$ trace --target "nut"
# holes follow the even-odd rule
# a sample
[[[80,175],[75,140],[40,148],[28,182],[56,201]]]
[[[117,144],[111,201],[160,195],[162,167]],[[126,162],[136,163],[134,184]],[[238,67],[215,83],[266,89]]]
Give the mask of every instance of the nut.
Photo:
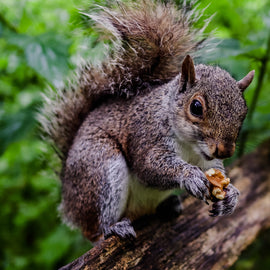
[[[229,185],[230,181],[230,179],[229,178],[225,178],[222,173],[219,170],[212,168],[205,172],[205,174],[209,182],[211,183],[210,188],[210,193],[216,198],[220,200],[222,200],[225,198],[226,194],[226,192],[222,189],[225,188]]]

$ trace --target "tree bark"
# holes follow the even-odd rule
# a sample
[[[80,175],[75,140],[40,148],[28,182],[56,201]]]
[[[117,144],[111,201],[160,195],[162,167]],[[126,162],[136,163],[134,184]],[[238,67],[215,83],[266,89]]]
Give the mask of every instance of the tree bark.
[[[233,215],[225,217],[210,217],[208,213],[209,207],[202,202],[188,196],[183,201],[184,208],[183,213],[179,218],[168,222],[161,221],[155,216],[149,216],[135,222],[134,226],[137,233],[137,238],[134,242],[122,241],[115,237],[105,240],[71,263],[61,268],[61,270],[118,269],[166,269],[209,270],[226,269],[234,263],[240,254],[256,237],[260,231],[270,227],[270,140],[263,144],[254,152],[245,156],[230,169],[229,176],[232,182],[241,192],[239,204]]]

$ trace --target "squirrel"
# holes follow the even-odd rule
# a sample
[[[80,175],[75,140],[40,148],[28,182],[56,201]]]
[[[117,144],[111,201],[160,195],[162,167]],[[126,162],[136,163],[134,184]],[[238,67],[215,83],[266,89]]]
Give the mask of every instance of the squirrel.
[[[204,173],[208,168],[217,168],[225,176],[223,159],[233,156],[235,143],[247,112],[247,107],[242,93],[253,80],[254,71],[249,72],[240,82],[233,79],[228,72],[218,67],[201,64],[195,65],[190,55],[198,51],[202,43],[200,30],[196,30],[193,26],[197,13],[185,7],[178,9],[171,3],[140,1],[128,4],[120,3],[114,8],[103,7],[98,13],[89,15],[106,33],[111,32],[114,46],[101,65],[84,64],[80,69],[77,83],[55,92],[47,97],[40,120],[45,132],[52,141],[62,160],[62,170],[60,176],[62,183],[62,196],[61,209],[65,220],[80,228],[85,236],[92,241],[96,241],[102,237],[107,238],[114,235],[124,239],[137,237],[132,222],[143,215],[157,213],[164,217],[177,217],[181,212],[181,203],[179,197],[173,194],[174,189],[185,189],[190,194],[207,203],[212,200],[211,217],[232,214],[238,201],[239,191],[230,183],[226,190],[225,200],[213,200],[209,193],[209,183]]]

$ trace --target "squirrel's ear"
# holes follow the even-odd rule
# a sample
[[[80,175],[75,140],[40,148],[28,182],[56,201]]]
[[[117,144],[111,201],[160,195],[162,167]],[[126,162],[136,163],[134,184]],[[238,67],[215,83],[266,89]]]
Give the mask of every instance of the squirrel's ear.
[[[184,83],[184,87],[186,87],[187,83],[191,85],[193,85],[195,82],[196,78],[195,73],[195,69],[193,61],[190,55],[187,55],[184,60],[182,64],[181,78],[181,82]]]
[[[237,82],[237,86],[242,90],[242,92],[249,86],[253,79],[254,78],[255,70],[253,70],[249,72],[244,78]]]

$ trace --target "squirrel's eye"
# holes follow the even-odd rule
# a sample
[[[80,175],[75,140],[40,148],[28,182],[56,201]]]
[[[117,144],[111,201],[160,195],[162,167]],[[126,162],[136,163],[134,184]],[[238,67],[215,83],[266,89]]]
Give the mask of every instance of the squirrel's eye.
[[[194,99],[191,104],[190,106],[190,110],[191,114],[197,117],[201,117],[203,114],[203,108],[201,102],[195,99]]]

